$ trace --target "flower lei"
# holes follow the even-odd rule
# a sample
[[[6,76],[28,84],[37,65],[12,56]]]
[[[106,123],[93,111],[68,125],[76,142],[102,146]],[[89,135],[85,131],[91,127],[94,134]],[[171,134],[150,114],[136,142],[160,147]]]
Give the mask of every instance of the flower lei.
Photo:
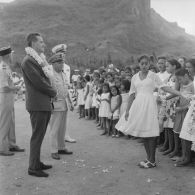
[[[44,73],[48,78],[52,79],[53,75],[53,67],[50,65],[48,63],[45,58],[44,54],[38,55],[38,54],[34,49],[30,47],[26,47],[25,49],[26,53],[30,56],[41,66]]]
[[[26,53],[32,57],[39,65],[43,67],[44,60],[40,57],[42,56],[39,56],[37,52],[32,48],[30,47],[26,47],[25,49]]]

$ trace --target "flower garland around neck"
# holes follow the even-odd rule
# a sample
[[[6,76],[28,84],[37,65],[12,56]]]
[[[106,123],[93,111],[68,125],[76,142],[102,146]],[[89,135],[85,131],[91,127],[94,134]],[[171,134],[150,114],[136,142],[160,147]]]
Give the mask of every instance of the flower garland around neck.
[[[26,47],[25,50],[27,55],[31,56],[42,68],[43,71],[46,76],[51,79],[53,78],[53,67],[51,65],[50,66],[46,60],[45,55],[42,53],[40,56],[33,48],[29,47]]]
[[[46,66],[42,63],[44,63],[44,59],[41,57],[42,56],[38,54],[34,49],[30,47],[26,47],[25,49],[26,53],[34,59],[41,67]]]

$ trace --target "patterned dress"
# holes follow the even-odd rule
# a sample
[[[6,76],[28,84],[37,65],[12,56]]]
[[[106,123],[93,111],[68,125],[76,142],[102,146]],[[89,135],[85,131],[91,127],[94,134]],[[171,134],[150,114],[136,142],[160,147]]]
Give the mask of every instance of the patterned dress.
[[[174,126],[175,118],[175,107],[178,100],[178,97],[176,97],[166,101],[165,115],[164,122],[164,128],[171,128],[171,130]],[[175,87],[176,81],[175,76],[170,76],[170,79],[169,77],[167,84],[166,82],[166,86],[168,86],[174,89],[175,89]],[[168,97],[171,94],[167,94]]]

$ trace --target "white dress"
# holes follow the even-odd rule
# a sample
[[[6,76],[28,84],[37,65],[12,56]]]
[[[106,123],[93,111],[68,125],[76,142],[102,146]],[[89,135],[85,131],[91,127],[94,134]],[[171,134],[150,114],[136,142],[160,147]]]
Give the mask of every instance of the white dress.
[[[111,99],[111,109],[115,109],[113,108],[117,105],[118,101],[118,100],[120,97],[118,94],[117,96],[113,96]],[[119,107],[118,109],[116,109],[112,115],[112,120],[114,120],[119,119],[120,109]]]
[[[182,127],[180,134],[180,138],[182,138],[182,139],[190,141],[195,142],[195,96],[190,103],[190,106],[188,111],[185,117]],[[195,79],[194,81],[194,88],[195,86]]]
[[[89,87],[89,92],[86,98],[85,105],[85,109],[90,109],[92,106],[92,93],[91,95],[92,86],[91,82],[87,82],[85,89],[85,93],[87,91],[87,87]]]
[[[139,73],[133,76],[131,83],[131,88],[129,94],[130,95],[135,93],[135,99],[133,102],[129,111],[129,117],[127,121],[125,119],[125,112],[122,116],[119,121],[116,125],[116,129],[117,129],[125,134],[134,136],[139,137],[154,137],[159,136],[159,127],[157,113],[157,104],[153,95],[154,90],[158,87],[162,86],[162,82],[158,76],[154,73],[150,71],[149,70],[147,77],[143,80],[140,79]]]
[[[77,89],[78,97],[77,101],[77,105],[85,105],[84,98],[84,89]]]
[[[97,106],[97,89],[95,85],[93,88],[92,102],[92,108],[96,108]]]
[[[102,101],[103,99],[107,99],[109,102],[110,98],[110,93],[102,93],[101,95],[101,99],[100,99],[101,101],[99,111],[99,117],[103,117],[110,118],[111,116],[111,112],[110,103],[109,103],[106,101]]]
[[[127,108],[129,96],[129,93],[123,93],[125,94],[121,94],[122,99],[122,103],[120,109],[120,117],[124,114]]]

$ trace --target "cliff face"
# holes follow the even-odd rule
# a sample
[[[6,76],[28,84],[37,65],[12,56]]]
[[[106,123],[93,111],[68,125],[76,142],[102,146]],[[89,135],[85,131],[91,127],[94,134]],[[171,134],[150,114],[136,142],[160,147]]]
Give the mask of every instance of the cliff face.
[[[184,31],[176,25],[168,22],[150,8],[150,0],[63,0],[17,0],[13,3],[4,5],[0,12],[0,44],[3,45],[9,42],[14,46],[14,50],[22,57],[25,43],[24,40],[27,33],[32,32],[41,32],[45,37],[49,49],[56,44],[66,42],[69,46],[68,58],[80,58],[84,61],[92,56],[102,58],[110,54],[113,58],[122,59],[126,59],[133,55],[156,52],[157,55],[169,53],[179,55],[185,55],[189,56],[194,53],[195,41],[194,37],[187,35]]]

